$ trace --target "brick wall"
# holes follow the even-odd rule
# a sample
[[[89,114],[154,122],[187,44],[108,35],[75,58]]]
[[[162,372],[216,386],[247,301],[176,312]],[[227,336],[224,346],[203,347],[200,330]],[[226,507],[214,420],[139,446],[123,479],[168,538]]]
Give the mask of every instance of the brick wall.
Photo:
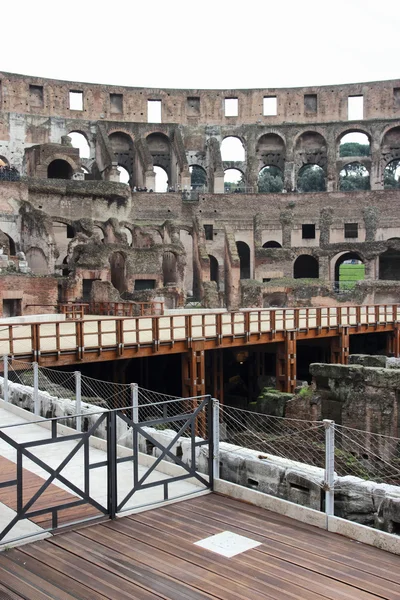
[[[6,275],[0,277],[0,316],[3,316],[3,300],[19,300],[21,308],[22,315],[36,314],[55,313],[58,296],[58,280],[53,277],[37,277],[17,275]],[[28,305],[34,305],[39,305],[30,307]]]

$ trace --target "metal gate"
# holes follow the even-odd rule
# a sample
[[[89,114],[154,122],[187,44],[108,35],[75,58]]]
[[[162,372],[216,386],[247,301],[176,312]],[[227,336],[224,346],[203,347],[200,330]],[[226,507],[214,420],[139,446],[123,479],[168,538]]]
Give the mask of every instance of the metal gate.
[[[100,518],[115,518],[119,513],[156,503],[211,489],[213,485],[213,456],[214,452],[213,427],[214,413],[212,397],[178,400],[133,408],[126,408],[96,413],[83,433],[60,427],[65,417],[26,422],[0,427],[0,533],[0,546],[65,527]],[[150,406],[154,416],[149,418]],[[118,444],[122,437],[125,445]],[[203,471],[199,472],[198,461]]]

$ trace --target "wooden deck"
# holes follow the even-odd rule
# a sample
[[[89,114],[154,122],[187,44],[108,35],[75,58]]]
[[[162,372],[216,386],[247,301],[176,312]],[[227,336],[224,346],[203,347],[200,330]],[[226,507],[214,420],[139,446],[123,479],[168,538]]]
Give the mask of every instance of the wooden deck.
[[[48,539],[5,552],[0,555],[0,599],[5,600],[62,600],[122,600],[126,599],[147,600],[153,599],[188,600],[218,599],[223,600],[317,600],[326,599],[337,600],[400,599],[400,558],[384,552],[250,505],[214,494],[205,496],[146,512],[64,533]],[[261,542],[260,546],[229,559],[194,545],[198,540],[223,531],[231,531]]]

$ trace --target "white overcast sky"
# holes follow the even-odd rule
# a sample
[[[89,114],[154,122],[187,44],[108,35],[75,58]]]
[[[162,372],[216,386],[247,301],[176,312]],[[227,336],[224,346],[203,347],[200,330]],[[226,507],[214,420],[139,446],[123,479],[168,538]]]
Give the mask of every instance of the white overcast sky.
[[[63,3],[56,0],[15,0],[7,7],[1,34],[2,55],[0,69],[16,73],[77,81],[133,86],[183,88],[259,88],[334,84],[399,78],[400,12],[398,0],[307,0],[198,0],[122,0],[115,2],[100,0],[71,0]]]

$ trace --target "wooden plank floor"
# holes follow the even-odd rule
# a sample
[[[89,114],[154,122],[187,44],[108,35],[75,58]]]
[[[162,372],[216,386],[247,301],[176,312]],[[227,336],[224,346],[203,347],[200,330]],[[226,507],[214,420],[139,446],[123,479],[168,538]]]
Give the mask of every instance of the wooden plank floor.
[[[73,600],[122,600],[126,599],[203,600],[208,599],[231,600],[319,600],[323,599],[342,600],[400,599],[400,558],[395,556],[250,505],[215,494],[211,494],[150,511],[86,527],[0,554],[0,600],[7,600]],[[261,542],[261,546],[229,559],[194,545],[196,541],[225,530],[240,534]]]
[[[29,510],[32,511],[53,507],[63,504],[73,502],[80,499],[78,497],[52,483],[48,487],[39,497]],[[74,522],[79,520],[102,515],[96,508],[88,504],[83,505],[58,511],[58,523],[61,525]],[[46,480],[25,468],[23,470],[23,504],[27,503],[41,487]],[[0,484],[15,479],[17,474],[16,464],[4,457],[0,456]],[[0,488],[0,501],[13,510],[17,510],[17,485]],[[44,514],[32,517],[30,520],[44,529],[51,527],[52,520],[51,513]]]

